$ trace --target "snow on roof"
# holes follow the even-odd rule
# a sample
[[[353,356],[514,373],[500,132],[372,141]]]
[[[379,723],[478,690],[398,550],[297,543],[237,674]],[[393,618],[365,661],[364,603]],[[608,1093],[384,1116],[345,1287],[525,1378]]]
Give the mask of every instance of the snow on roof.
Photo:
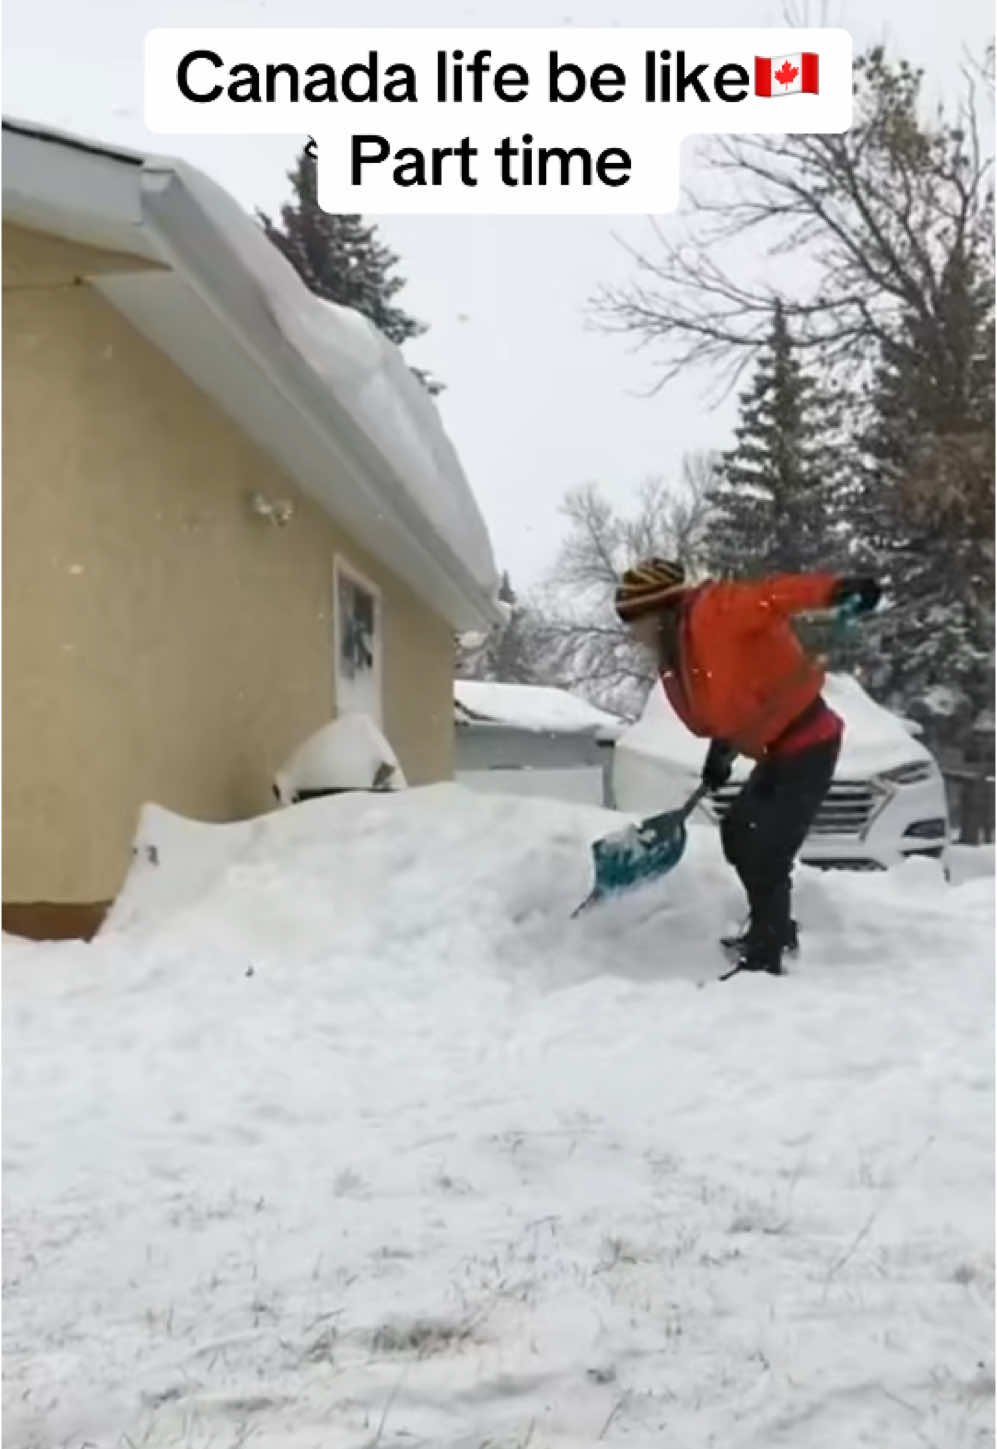
[[[497,603],[499,580],[486,527],[435,403],[396,349],[363,315],[315,297],[259,226],[228,193],[198,170],[179,160],[127,152],[29,123],[4,120],[4,220],[153,259],[169,270],[127,268],[92,279],[97,289],[262,444],[334,517],[458,628],[488,626],[502,618]]]
[[[897,717],[874,701],[853,677],[841,674],[828,675],[823,693],[828,704],[845,722],[845,732],[837,772],[839,777],[862,777],[918,760],[932,758],[925,747],[913,737]],[[664,760],[697,773],[701,769],[706,743],[690,733],[674,713],[659,682],[652,690],[640,720],[626,731],[618,741],[617,749]],[[741,770],[748,768],[742,760]]]
[[[558,734],[593,734],[606,738],[615,738],[625,726],[625,722],[565,690],[551,687],[474,681],[455,681],[455,719],[461,724],[500,725],[534,732]]]
[[[231,196],[208,177],[183,162],[175,167],[187,188],[226,237],[238,259],[264,288],[282,332],[330,392],[346,404],[349,412],[390,463],[411,500],[485,589],[497,593],[498,582],[488,534],[455,450],[444,428],[434,399],[408,366],[399,350],[361,313],[318,297],[305,286],[296,270]]]

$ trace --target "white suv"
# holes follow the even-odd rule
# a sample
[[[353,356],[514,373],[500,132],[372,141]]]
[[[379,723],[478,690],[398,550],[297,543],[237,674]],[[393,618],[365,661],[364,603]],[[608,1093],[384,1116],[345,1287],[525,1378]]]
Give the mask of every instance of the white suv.
[[[944,860],[950,835],[944,782],[934,758],[898,717],[876,704],[853,677],[833,674],[826,682],[824,697],[845,722],[845,736],[834,780],[800,854],[803,862],[820,867],[876,870],[888,868],[915,854]],[[683,728],[659,683],[651,692],[641,719],[622,734],[615,747],[612,778],[614,802],[618,810],[645,816],[680,804],[696,786],[707,746]],[[738,759],[730,784],[700,805],[700,812],[714,821],[721,819],[753,766],[750,760]]]

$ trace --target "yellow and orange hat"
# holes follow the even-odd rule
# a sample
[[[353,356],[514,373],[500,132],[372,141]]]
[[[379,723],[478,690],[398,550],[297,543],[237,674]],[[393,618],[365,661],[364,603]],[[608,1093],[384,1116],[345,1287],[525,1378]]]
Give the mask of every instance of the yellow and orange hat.
[[[621,620],[628,623],[639,617],[654,612],[684,589],[686,576],[684,566],[679,562],[654,557],[638,563],[625,571],[615,596],[616,611]]]

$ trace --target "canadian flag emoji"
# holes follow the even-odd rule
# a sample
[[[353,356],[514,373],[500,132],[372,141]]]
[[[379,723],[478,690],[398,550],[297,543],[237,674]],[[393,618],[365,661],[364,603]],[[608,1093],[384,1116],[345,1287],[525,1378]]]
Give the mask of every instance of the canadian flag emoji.
[[[761,97],[768,97],[798,93],[818,94],[818,54],[811,51],[774,57],[755,57],[755,95]]]

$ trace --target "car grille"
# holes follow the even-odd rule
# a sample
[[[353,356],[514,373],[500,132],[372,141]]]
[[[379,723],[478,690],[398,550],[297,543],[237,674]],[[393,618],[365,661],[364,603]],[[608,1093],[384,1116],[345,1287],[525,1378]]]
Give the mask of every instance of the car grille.
[[[860,838],[868,826],[884,795],[871,782],[834,780],[811,828],[809,838],[827,836]],[[738,785],[730,785],[717,792],[707,804],[707,808],[716,820],[721,822],[742,788]]]
[[[800,858],[802,863],[823,871],[882,872],[887,868],[880,862],[870,859],[854,857],[824,857],[808,858],[804,846],[804,851]]]

